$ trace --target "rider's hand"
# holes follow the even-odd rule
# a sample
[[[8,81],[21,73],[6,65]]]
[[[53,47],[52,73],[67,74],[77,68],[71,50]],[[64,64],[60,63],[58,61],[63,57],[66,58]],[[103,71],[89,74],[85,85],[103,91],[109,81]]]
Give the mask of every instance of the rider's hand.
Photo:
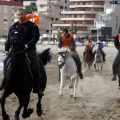
[[[8,55],[8,51],[5,51],[5,54]]]
[[[28,47],[28,45],[25,45],[25,49],[29,48]]]

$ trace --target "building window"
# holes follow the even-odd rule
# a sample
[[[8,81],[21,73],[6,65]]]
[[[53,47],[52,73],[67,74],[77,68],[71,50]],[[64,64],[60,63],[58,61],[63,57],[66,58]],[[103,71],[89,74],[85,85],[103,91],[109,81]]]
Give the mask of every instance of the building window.
[[[66,9],[67,9],[66,5],[65,8]]]
[[[54,19],[55,18],[51,18],[52,22]]]
[[[67,0],[65,0],[65,3],[67,3]]]
[[[63,6],[60,6],[60,9],[63,9]]]
[[[118,22],[118,16],[116,16],[116,22]]]
[[[55,21],[58,21],[58,18],[55,18]]]
[[[4,19],[4,21],[7,21],[7,19]]]
[[[116,29],[118,29],[118,23],[116,23]]]

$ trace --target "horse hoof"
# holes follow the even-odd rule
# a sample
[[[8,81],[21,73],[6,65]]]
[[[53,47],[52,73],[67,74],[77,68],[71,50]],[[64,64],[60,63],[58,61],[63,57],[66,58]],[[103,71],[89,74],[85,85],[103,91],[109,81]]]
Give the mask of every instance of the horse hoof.
[[[26,114],[23,113],[22,116],[24,118],[30,117],[30,115],[35,111],[32,109],[28,109]]]
[[[34,111],[31,107],[31,110],[30,107],[27,111],[27,112],[30,116]]]
[[[14,119],[15,120],[19,120],[19,116],[15,116]]]
[[[43,113],[42,109],[37,109],[36,112],[38,116],[41,116]]]
[[[118,86],[119,91],[120,90],[120,86]]]
[[[60,93],[59,96],[60,97],[64,96]]]
[[[73,98],[73,95],[69,95],[70,98]]]
[[[69,85],[70,90],[72,88],[74,87],[71,85]]]
[[[78,99],[76,98],[78,97],[74,97],[74,100]]]
[[[3,116],[3,120],[10,120],[10,119],[9,115],[5,114],[7,115]]]

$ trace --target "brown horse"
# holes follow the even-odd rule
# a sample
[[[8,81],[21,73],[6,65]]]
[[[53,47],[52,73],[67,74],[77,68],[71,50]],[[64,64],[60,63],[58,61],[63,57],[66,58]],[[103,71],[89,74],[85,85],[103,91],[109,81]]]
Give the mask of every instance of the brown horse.
[[[85,67],[87,63],[89,70],[90,68],[90,67],[92,64],[92,56],[93,56],[92,52],[92,48],[88,46],[87,45],[83,54],[83,59]]]

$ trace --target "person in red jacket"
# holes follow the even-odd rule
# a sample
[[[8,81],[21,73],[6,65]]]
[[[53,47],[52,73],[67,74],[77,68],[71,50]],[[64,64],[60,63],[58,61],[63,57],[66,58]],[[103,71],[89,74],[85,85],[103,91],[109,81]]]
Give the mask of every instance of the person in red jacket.
[[[76,54],[72,54],[74,55],[72,56],[75,61],[75,62],[77,66],[78,71],[80,79],[83,79],[83,75],[81,69],[81,61],[78,54],[76,50],[76,46],[74,38],[72,33],[68,32],[68,29],[64,29],[63,32],[63,34],[59,37],[58,44],[58,48],[66,47],[70,49],[71,51],[75,53]]]

